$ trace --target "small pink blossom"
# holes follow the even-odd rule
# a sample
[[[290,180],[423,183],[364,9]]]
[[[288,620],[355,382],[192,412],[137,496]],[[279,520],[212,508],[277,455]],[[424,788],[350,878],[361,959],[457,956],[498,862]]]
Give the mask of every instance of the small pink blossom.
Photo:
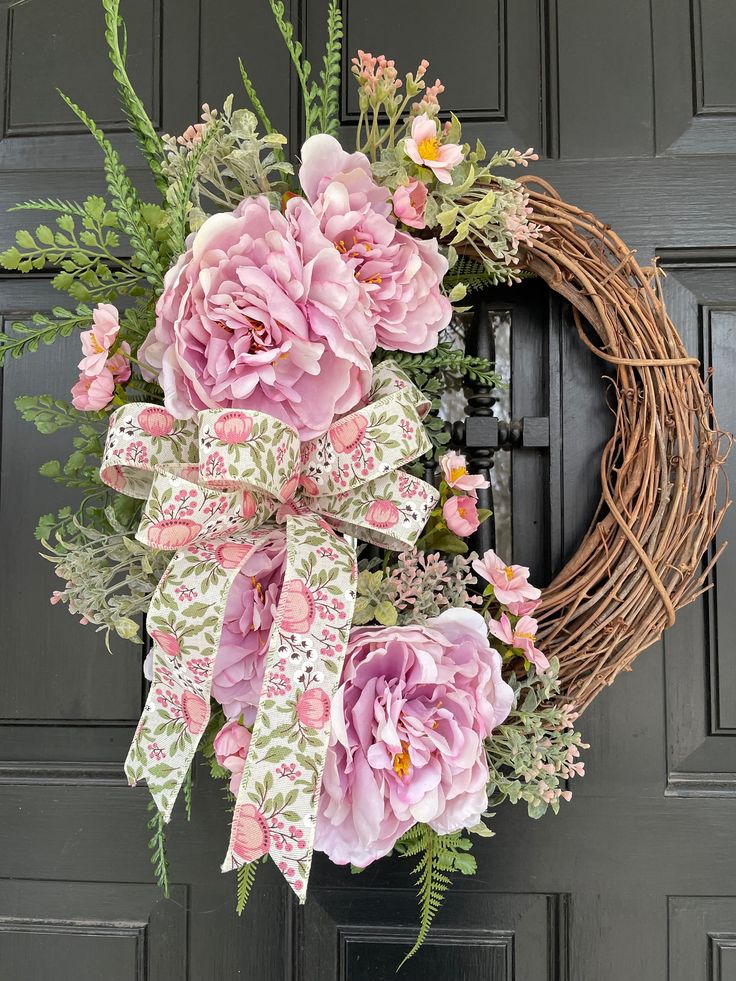
[[[121,384],[128,381],[131,376],[130,358],[131,350],[128,342],[122,342],[113,356],[108,360],[107,365],[108,370],[112,373],[115,384]]]
[[[549,661],[543,652],[535,646],[534,641],[538,628],[537,621],[530,616],[522,616],[513,627],[508,616],[504,612],[498,621],[490,618],[489,625],[489,632],[500,641],[510,647],[523,651],[525,657],[542,674],[549,666]]]
[[[415,180],[406,185],[399,185],[393,195],[393,208],[395,216],[406,225],[418,229],[422,229],[426,227],[424,212],[428,193],[426,185],[422,181]]]
[[[472,475],[467,472],[466,459],[463,455],[450,451],[442,456],[439,462],[445,480],[449,487],[466,492],[472,496],[476,496],[477,490],[490,487],[489,482],[480,475]]]
[[[452,183],[451,170],[462,162],[464,154],[461,145],[452,143],[440,144],[436,120],[432,118],[426,113],[421,113],[412,122],[411,136],[405,140],[405,153],[416,164],[431,169],[439,182],[447,184]]]
[[[479,576],[489,582],[494,587],[494,594],[499,603],[506,604],[526,600],[538,600],[542,591],[528,583],[529,569],[518,565],[508,566],[499,558],[493,550],[488,550],[481,559],[473,561],[473,569]]]
[[[90,330],[82,332],[80,336],[82,346],[83,356],[78,366],[84,374],[90,376],[99,375],[105,370],[110,349],[113,345],[119,331],[119,314],[117,309],[114,305],[106,303],[97,305],[92,314],[93,324]]]
[[[112,373],[106,367],[101,373],[92,375],[81,372],[78,381],[71,389],[73,407],[81,411],[98,411],[106,407],[113,398],[115,383]]]
[[[475,532],[480,524],[477,513],[476,501],[474,497],[466,496],[453,496],[448,499],[443,507],[443,517],[450,531],[461,537],[467,537]]]

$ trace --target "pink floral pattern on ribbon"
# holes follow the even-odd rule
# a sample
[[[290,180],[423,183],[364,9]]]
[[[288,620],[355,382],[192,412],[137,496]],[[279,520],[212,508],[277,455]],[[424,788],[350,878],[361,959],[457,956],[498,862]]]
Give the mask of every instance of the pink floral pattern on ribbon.
[[[421,420],[428,403],[391,361],[377,367],[370,401],[334,423],[326,435],[302,444],[293,428],[261,411],[205,410],[194,420],[177,420],[161,406],[128,404],[112,414],[101,470],[102,479],[117,490],[146,500],[136,538],[151,547],[175,553],[152,599],[146,626],[154,642],[152,686],[125,764],[130,783],[145,779],[158,809],[168,819],[210,716],[211,683],[228,594],[244,561],[286,526],[288,562],[267,656],[263,688],[239,790],[224,871],[270,853],[302,902],[305,897],[311,862],[316,813],[329,734],[330,703],[339,681],[355,602],[355,548],[338,531],[393,549],[414,544],[438,498],[433,487],[399,469],[430,449]]]

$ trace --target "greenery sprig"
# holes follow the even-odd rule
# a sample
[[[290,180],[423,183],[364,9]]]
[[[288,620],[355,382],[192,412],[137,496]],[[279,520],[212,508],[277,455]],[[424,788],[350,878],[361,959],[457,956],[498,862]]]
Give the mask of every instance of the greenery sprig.
[[[412,874],[417,875],[418,899],[420,914],[420,929],[414,945],[400,963],[398,970],[419,950],[427,936],[432,923],[452,882],[450,875],[455,872],[470,876],[476,872],[476,860],[469,853],[473,843],[460,831],[440,836],[426,824],[416,824],[400,838],[395,847],[397,854],[404,858],[421,857]]]
[[[108,47],[109,56],[113,66],[113,77],[117,83],[124,111],[149,166],[155,182],[160,192],[165,193],[167,185],[161,165],[163,147],[160,139],[139,97],[132,86],[126,70],[127,34],[124,23],[119,12],[119,0],[102,0],[105,13],[105,37]],[[121,31],[123,40],[121,45]]]

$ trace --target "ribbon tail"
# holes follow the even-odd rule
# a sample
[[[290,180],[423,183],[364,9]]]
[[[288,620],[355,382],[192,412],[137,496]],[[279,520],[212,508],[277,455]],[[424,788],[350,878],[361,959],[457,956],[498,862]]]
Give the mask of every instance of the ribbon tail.
[[[287,519],[287,567],[267,656],[264,681],[252,738],[237,797],[229,847],[221,870],[230,871],[269,853],[302,904],[305,900],[313,853],[317,813],[330,732],[330,707],[341,677],[355,602],[356,563],[355,548],[313,515],[299,515]]]
[[[175,553],[152,598],[147,618],[147,629],[154,642],[153,677],[148,697],[125,762],[125,772],[132,786],[145,779],[156,806],[167,822],[170,818],[177,796],[192,763],[197,747],[210,719],[210,692],[228,595],[234,580],[244,562],[269,536],[243,533],[218,543],[217,549],[206,542]]]

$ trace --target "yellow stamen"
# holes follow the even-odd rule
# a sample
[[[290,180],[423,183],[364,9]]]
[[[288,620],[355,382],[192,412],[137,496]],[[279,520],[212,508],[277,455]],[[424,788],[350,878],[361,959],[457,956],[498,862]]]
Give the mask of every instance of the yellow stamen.
[[[506,576],[507,580],[510,581],[513,579],[514,573],[512,568],[508,566],[506,566],[504,571]]]
[[[535,634],[530,633],[526,632],[515,632],[514,636],[517,638],[521,638],[531,640],[535,640]]]
[[[435,161],[439,159],[439,140],[435,137],[434,137],[421,141],[418,146],[419,153],[422,159]]]
[[[91,345],[95,353],[104,353],[104,349],[93,333],[91,340]]]
[[[454,483],[461,478],[468,474],[467,467],[461,466],[457,467],[451,468],[450,475],[450,484]]]
[[[408,743],[403,741],[401,742],[402,752],[394,755],[393,762],[393,768],[396,773],[402,780],[409,774],[410,762],[408,751]]]

